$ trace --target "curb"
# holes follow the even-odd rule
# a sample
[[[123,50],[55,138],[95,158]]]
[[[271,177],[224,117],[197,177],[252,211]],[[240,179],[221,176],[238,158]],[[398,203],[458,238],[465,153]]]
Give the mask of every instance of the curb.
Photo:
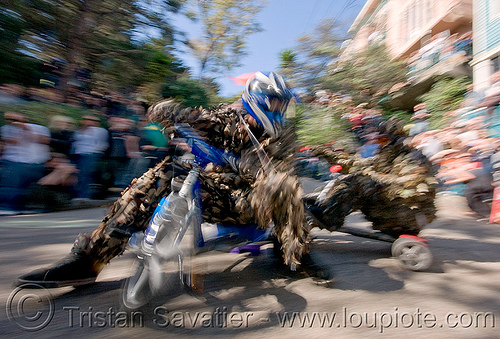
[[[118,197],[111,197],[101,200],[95,200],[75,201],[54,210],[47,211],[43,210],[36,210],[38,209],[30,210],[17,211],[9,210],[0,210],[0,217],[5,216],[29,215],[38,214],[42,214],[67,211],[83,209],[98,208],[105,207],[109,207],[116,201]]]

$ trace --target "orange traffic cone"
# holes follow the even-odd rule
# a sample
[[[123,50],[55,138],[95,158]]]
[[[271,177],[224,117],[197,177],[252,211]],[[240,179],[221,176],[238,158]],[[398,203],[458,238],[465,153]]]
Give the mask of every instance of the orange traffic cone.
[[[494,190],[493,196],[492,207],[490,215],[489,223],[500,223],[500,187],[496,187]]]

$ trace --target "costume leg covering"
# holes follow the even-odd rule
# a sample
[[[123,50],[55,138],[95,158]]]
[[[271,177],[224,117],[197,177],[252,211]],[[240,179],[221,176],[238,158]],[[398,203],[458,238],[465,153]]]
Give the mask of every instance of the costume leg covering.
[[[89,256],[93,262],[95,271],[98,272],[114,257],[123,253],[129,238],[134,232],[144,230],[147,226],[150,219],[155,209],[161,198],[170,192],[170,182],[174,174],[172,164],[167,156],[161,163],[150,169],[140,177],[133,180],[129,186],[122,192],[121,196],[114,204],[97,229],[91,235],[87,245],[83,249]]]

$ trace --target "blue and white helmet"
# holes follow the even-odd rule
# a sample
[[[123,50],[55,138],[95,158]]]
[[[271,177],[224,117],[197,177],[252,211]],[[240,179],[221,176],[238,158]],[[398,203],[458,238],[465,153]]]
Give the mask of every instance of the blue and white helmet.
[[[247,82],[242,97],[242,101],[245,108],[248,112],[264,129],[271,137],[277,137],[281,129],[284,114],[293,95],[289,88],[286,85],[282,77],[275,73],[271,72],[267,74],[260,72],[256,72],[254,77],[250,78]]]

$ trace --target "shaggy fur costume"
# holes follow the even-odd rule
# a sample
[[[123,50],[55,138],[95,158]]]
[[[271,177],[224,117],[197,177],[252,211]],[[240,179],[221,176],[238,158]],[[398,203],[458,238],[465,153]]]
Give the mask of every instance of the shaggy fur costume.
[[[202,190],[203,221],[220,223],[243,224],[258,223],[259,227],[264,228],[274,224],[275,233],[282,246],[283,257],[285,264],[298,263],[305,252],[308,233],[307,225],[304,221],[304,209],[302,201],[302,192],[292,167],[295,143],[294,132],[285,128],[279,138],[272,139],[258,126],[252,125],[250,116],[243,111],[239,113],[235,110],[226,106],[211,110],[184,108],[172,101],[163,101],[151,107],[148,112],[150,120],[161,123],[166,133],[175,137],[174,123],[187,123],[192,127],[211,145],[240,156],[238,172],[229,166],[225,167],[208,164],[200,174]],[[168,158],[138,178],[125,190],[98,227],[86,241],[80,236],[79,247],[89,255],[94,263],[94,268],[97,273],[114,257],[124,251],[128,239],[133,232],[145,229],[156,206],[162,197],[170,192],[170,180],[174,174],[182,171]],[[270,160],[273,171],[263,171],[256,148],[251,141],[242,119],[248,125]]]

